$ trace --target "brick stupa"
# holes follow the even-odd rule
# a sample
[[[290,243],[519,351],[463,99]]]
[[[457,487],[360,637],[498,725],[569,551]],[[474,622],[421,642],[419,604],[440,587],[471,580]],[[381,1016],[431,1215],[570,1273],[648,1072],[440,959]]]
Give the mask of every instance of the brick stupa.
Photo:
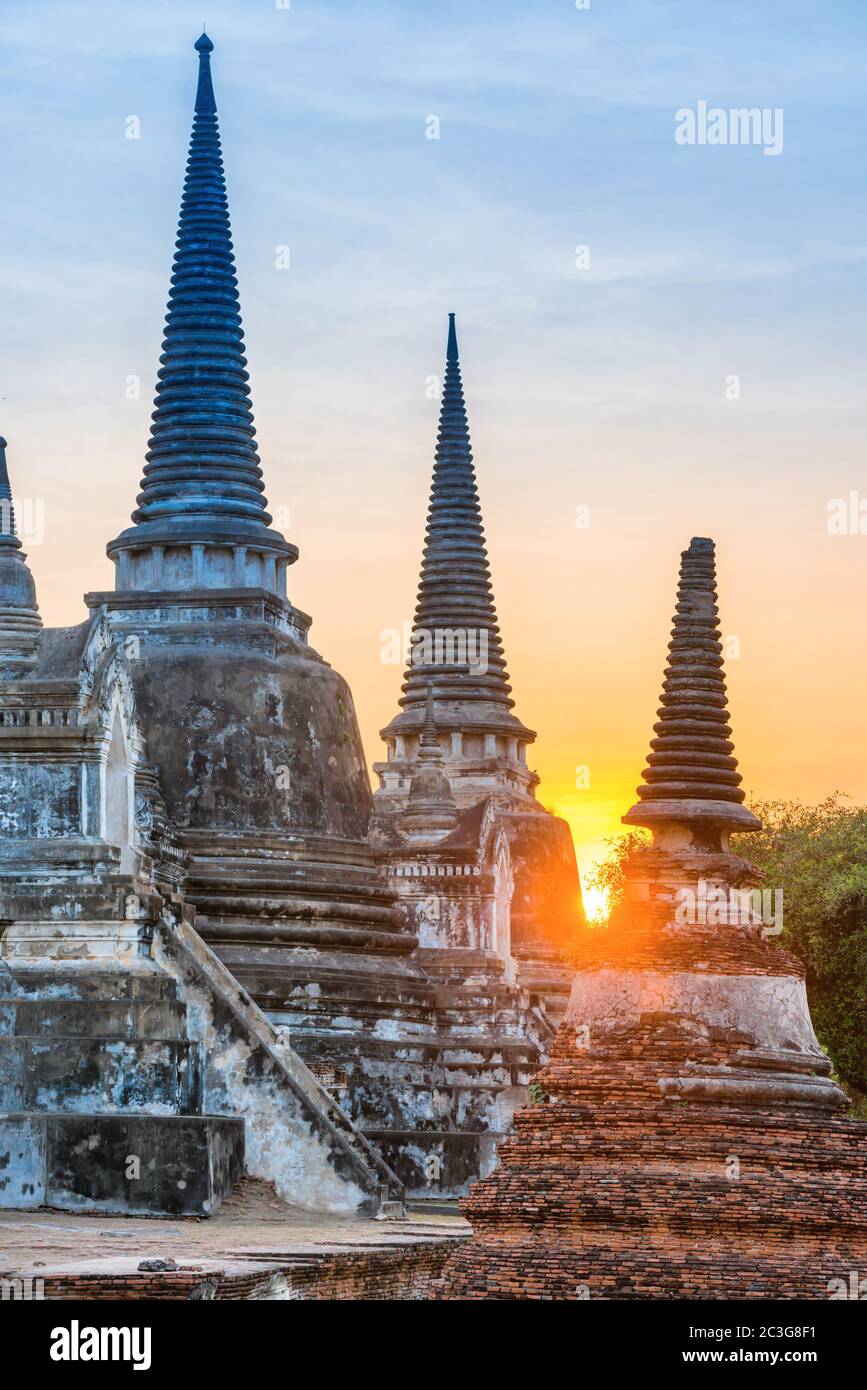
[[[834,1081],[811,1024],[801,962],[777,945],[754,893],[761,874],[729,848],[729,834],[761,828],[745,806],[730,733],[717,612],[713,542],[694,538],[682,559],[677,605],[659,715],[638,802],[623,821],[652,830],[653,844],[631,856],[623,900],[606,930],[585,933],[570,1003],[549,1063],[536,1077],[545,1099],[518,1112],[496,1172],[473,1188],[464,1205],[475,1235],[448,1264],[439,1296],[458,1299],[829,1298],[853,1286],[867,1269],[867,1125],[846,1119],[847,1098]]]

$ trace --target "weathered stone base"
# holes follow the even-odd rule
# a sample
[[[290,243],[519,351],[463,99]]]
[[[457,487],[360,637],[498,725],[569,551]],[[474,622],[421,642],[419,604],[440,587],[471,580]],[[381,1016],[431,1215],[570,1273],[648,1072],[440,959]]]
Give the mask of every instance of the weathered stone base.
[[[0,1115],[0,1208],[34,1208],[44,1206],[73,1211],[128,1212],[142,1215],[209,1216],[229,1194],[244,1172],[244,1121],[239,1118],[207,1116],[8,1114]]]
[[[26,926],[8,928],[4,942],[6,961],[0,963],[0,1208],[48,1206],[64,1210],[207,1216],[217,1209],[244,1172],[244,1118],[204,1112],[202,1045],[188,1034],[187,1010],[174,981],[125,948],[114,959],[103,955],[106,928]],[[143,944],[137,925],[115,922],[108,930],[118,942]]]
[[[192,1301],[398,1301],[430,1299],[432,1285],[440,1278],[452,1243],[410,1242],[396,1248],[385,1245],[368,1249],[314,1252],[300,1250],[294,1260],[258,1263],[209,1260],[198,1262],[190,1269],[140,1273],[133,1261],[117,1262],[113,1268],[88,1268],[50,1273],[44,1279],[44,1299],[51,1301]]]
[[[383,1200],[401,1205],[403,1189],[379,1156],[196,933],[176,903],[134,895],[132,920],[14,921],[4,932],[0,965],[0,1207],[50,1206],[61,1209],[206,1216],[215,1210],[247,1168],[298,1205],[335,1212],[377,1211]]]

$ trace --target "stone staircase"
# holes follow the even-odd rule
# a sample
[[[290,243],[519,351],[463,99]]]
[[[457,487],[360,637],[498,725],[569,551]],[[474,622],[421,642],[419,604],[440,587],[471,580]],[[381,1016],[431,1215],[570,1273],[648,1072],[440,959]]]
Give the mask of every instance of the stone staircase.
[[[527,1102],[527,1089],[555,1033],[543,1010],[506,980],[502,958],[487,952],[423,949],[417,955],[433,987],[434,1005],[426,1031],[393,1038],[366,1038],[363,1059],[347,1058],[345,1043],[338,1033],[312,1035],[288,1029],[293,1044],[310,1062],[339,1076],[341,1102],[404,1183],[409,1196],[452,1198],[465,1193],[478,1174],[490,1172],[496,1162],[496,1147],[509,1127],[514,1110]]]
[[[19,959],[0,964],[0,1207],[50,1207],[72,1210],[206,1216],[214,1212],[244,1171],[244,1122],[241,1118],[203,1113],[203,1044],[190,1038],[187,1005],[181,1000],[176,982],[144,960],[133,971],[81,962],[32,963]]]
[[[272,1184],[283,1200],[318,1211],[391,1215],[402,1209],[403,1186],[379,1154],[195,931],[190,910],[125,882],[109,895],[102,885],[81,885],[64,918],[23,915],[30,906],[41,915],[41,903],[23,891],[0,902],[0,1207],[37,1207],[174,1216],[212,1214],[244,1173]]]

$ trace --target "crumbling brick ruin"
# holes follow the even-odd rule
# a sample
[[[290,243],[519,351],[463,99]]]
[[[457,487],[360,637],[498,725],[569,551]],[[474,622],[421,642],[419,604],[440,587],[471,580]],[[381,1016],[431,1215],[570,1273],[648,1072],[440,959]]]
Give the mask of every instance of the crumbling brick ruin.
[[[474,1239],[451,1256],[438,1296],[463,1299],[534,1298],[828,1298],[836,1284],[867,1264],[867,1176],[863,1159],[867,1125],[846,1119],[847,1102],[813,1033],[800,961],[774,943],[751,895],[761,875],[728,846],[731,832],[759,829],[759,821],[745,807],[730,736],[717,614],[713,544],[696,538],[685,553],[658,721],[638,802],[623,819],[653,831],[653,845],[634,854],[628,865],[625,895],[607,930],[586,932],[578,952],[571,1002],[548,1064],[536,1077],[545,1101],[519,1111],[496,1173],[476,1185],[463,1206],[474,1227]]]

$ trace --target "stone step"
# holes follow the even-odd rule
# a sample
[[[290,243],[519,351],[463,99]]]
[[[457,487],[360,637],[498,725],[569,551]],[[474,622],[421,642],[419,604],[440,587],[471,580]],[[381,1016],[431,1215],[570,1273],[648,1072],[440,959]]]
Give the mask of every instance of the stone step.
[[[408,1196],[437,1194],[442,1198],[455,1199],[466,1194],[481,1173],[483,1177],[495,1167],[497,1144],[505,1137],[503,1132],[495,1130],[458,1132],[438,1130],[405,1130],[365,1127],[365,1134],[376,1143],[405,1185]]]
[[[112,920],[16,921],[3,934],[3,954],[6,962],[13,970],[17,964],[36,964],[49,961],[61,967],[69,964],[82,966],[92,969],[123,966],[132,971],[142,967],[148,956],[148,938],[143,924],[138,921]]]
[[[0,1036],[19,1035],[31,1036],[76,1037],[181,1040],[186,1038],[187,1011],[185,1005],[177,1000],[116,1001],[111,999],[73,1000],[65,998],[0,998]]]
[[[146,1215],[211,1216],[244,1171],[244,1122],[241,1118],[208,1116],[92,1115],[0,1113],[0,1208],[35,1208],[43,1205],[70,1211],[85,1210]]]
[[[19,965],[16,961],[16,967],[0,971],[0,993],[5,997],[43,999],[141,1001],[178,1000],[178,984],[162,972],[98,968],[91,965],[70,964],[52,968]]]
[[[365,1066],[368,1062],[390,1064],[394,1066],[411,1065],[434,1067],[445,1061],[461,1064],[469,1063],[487,1066],[537,1064],[538,1050],[533,1043],[524,1039],[483,1035],[454,1034],[443,1040],[405,1040],[388,1041],[380,1038],[364,1038],[363,1048],[358,1050]],[[341,1034],[310,1035],[288,1031],[284,1036],[287,1042],[308,1062],[331,1064],[345,1071],[354,1064],[347,1057],[346,1041]]]
[[[153,1040],[64,1037],[0,1037],[0,1111],[112,1113],[126,1111],[142,1114],[194,1115],[200,1107],[201,1077],[201,1045],[183,1040]]]

